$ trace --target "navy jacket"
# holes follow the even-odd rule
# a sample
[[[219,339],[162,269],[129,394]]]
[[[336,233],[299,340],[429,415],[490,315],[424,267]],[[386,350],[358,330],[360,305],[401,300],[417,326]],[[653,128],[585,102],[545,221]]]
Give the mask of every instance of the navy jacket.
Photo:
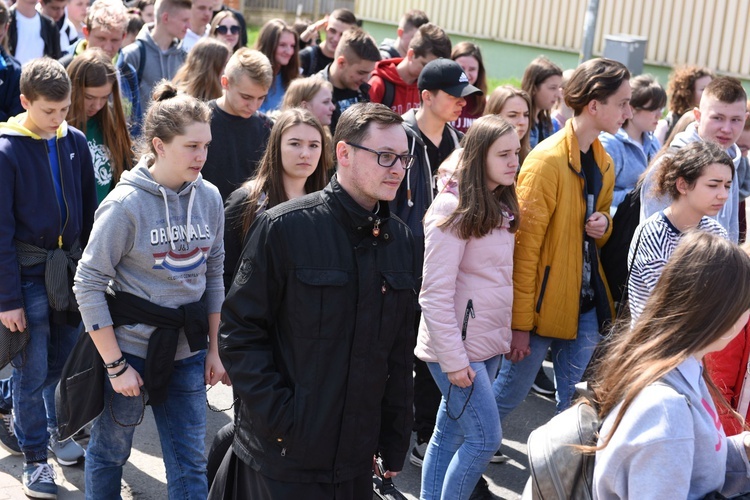
[[[20,272],[17,260],[14,239],[49,250],[57,248],[61,244],[63,249],[69,250],[77,238],[84,248],[92,227],[97,202],[93,166],[85,136],[78,130],[68,126],[64,121],[57,133],[57,145],[64,197],[68,212],[67,221],[62,221],[52,178],[47,146],[47,142],[21,125],[24,114],[0,124],[0,277],[0,311],[8,311],[22,307],[21,280],[43,281],[44,265],[23,268]]]
[[[6,121],[12,116],[22,113],[23,109],[20,102],[20,89],[19,85],[21,70],[21,65],[17,60],[6,52],[2,46],[0,46],[0,122]]]

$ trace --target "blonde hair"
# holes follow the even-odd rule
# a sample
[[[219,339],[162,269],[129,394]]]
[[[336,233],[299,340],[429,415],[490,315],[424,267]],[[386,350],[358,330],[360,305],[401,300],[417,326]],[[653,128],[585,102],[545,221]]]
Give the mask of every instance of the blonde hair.
[[[272,66],[268,58],[264,54],[259,51],[244,47],[239,49],[232,55],[227,63],[224,73],[230,82],[236,83],[243,74],[247,76],[250,80],[267,89],[271,86],[273,79],[273,73]]]

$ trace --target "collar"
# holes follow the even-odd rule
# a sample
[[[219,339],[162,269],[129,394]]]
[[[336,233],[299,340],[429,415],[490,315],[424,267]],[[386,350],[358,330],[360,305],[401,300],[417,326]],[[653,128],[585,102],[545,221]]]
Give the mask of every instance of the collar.
[[[701,386],[703,366],[694,356],[688,356],[688,358],[678,365],[677,369],[685,379],[693,390],[698,394],[702,394]]]
[[[390,207],[387,201],[380,200],[378,204],[378,212],[374,213],[363,208],[348,194],[338,182],[336,173],[324,189],[322,195],[324,201],[335,209],[331,210],[335,217],[359,239],[369,236],[377,239],[383,243],[390,241],[392,235],[388,225],[390,218]],[[378,231],[374,231],[377,226]]]

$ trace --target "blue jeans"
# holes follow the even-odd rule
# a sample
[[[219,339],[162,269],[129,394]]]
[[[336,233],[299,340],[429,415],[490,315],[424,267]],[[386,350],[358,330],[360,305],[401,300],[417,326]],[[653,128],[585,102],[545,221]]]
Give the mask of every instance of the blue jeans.
[[[471,368],[477,373],[472,387],[460,388],[450,384],[446,373],[442,372],[439,363],[426,363],[443,395],[437,415],[437,422],[425,454],[422,472],[421,499],[468,499],[491,458],[500,446],[502,439],[502,433],[491,383],[501,360],[499,355],[482,362],[470,363]]]
[[[575,396],[575,384],[579,382],[600,339],[599,328],[596,311],[593,309],[580,315],[577,335],[576,339],[568,340],[555,339],[532,334],[530,336],[531,354],[519,363],[512,363],[507,360],[503,360],[498,376],[493,385],[499,414],[501,421],[525,399],[543,362],[547,349],[551,347],[555,375],[557,412],[561,412],[568,408]]]
[[[152,408],[161,444],[167,477],[169,499],[207,499],[208,492],[204,446],[206,428],[206,400],[204,380],[204,364],[206,352],[202,351],[193,356],[175,362],[165,402]],[[127,397],[114,392],[108,379],[105,383],[105,409],[93,424],[85,462],[85,489],[86,499],[91,500],[120,498],[122,470],[130,455],[135,427],[126,425],[137,423],[144,410],[143,397]],[[141,375],[145,372],[145,359],[128,354],[124,354],[129,364]]]
[[[75,326],[51,324],[51,313],[45,285],[33,282],[22,282],[22,291],[30,338],[25,350],[14,359],[14,368],[12,374],[12,395],[15,414],[15,431],[21,449],[27,462],[46,461],[49,436],[47,429],[56,427],[54,408],[54,397],[48,401],[42,393],[54,394],[54,389],[59,380],[63,366],[73,348],[82,329],[80,324]]]

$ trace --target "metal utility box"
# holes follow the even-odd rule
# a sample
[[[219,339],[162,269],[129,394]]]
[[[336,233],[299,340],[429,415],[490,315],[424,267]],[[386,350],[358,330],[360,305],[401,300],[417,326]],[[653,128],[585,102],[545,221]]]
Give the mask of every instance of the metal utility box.
[[[645,59],[646,47],[648,40],[647,38],[628,34],[618,34],[614,35],[606,35],[603,56],[607,58],[621,62],[628,68],[632,75],[638,75],[642,73]]]

